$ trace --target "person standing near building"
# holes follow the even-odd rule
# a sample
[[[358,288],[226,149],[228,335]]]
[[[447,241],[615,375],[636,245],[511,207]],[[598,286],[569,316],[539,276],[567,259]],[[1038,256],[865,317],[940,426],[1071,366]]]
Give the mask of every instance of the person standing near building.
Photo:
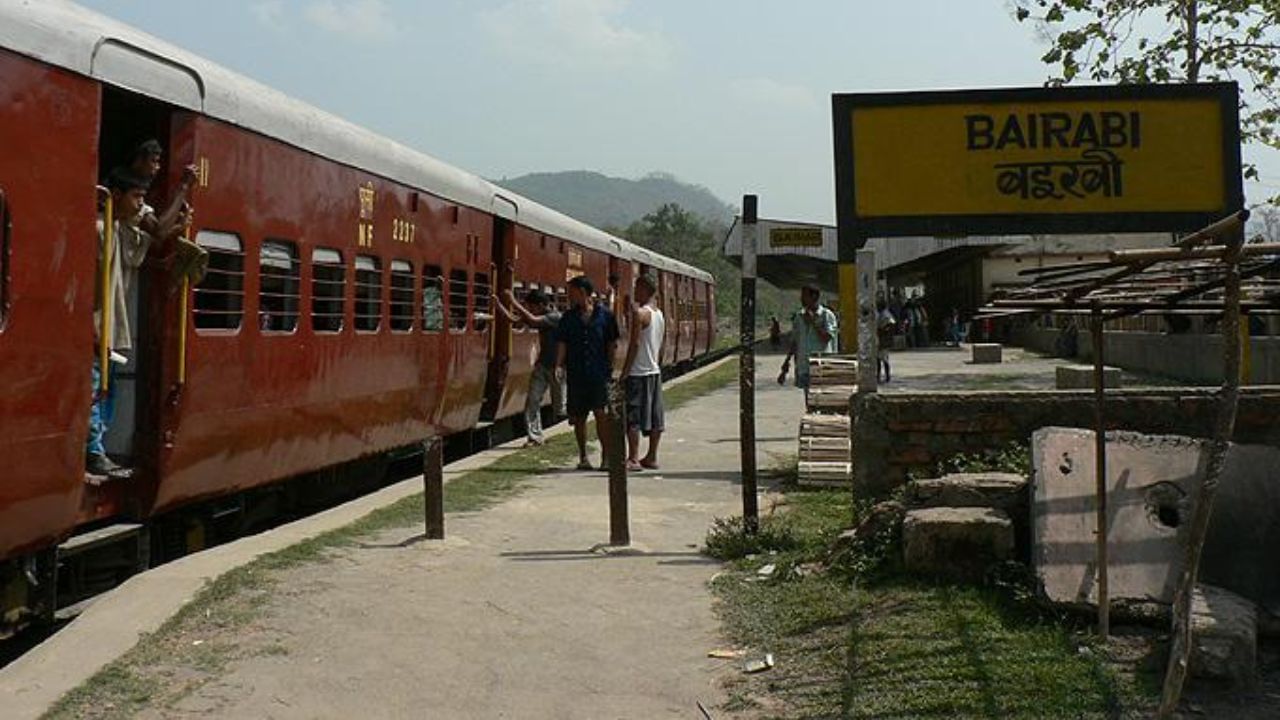
[[[891,371],[889,359],[890,348],[894,335],[896,322],[885,301],[880,299],[877,303],[877,372],[879,378],[882,370],[883,382],[887,383],[891,381]]]
[[[815,285],[806,285],[801,291],[802,308],[792,316],[792,336],[790,348],[782,366],[778,381],[784,384],[793,356],[795,361],[795,386],[808,390],[809,382],[809,360],[813,355],[836,353],[837,349],[838,321],[834,313],[820,303],[820,291]]]
[[[562,318],[561,314],[552,307],[546,294],[536,288],[529,291],[525,297],[527,307],[518,300],[509,288],[506,293],[510,307],[505,306],[497,296],[493,297],[494,306],[512,323],[520,321],[537,330],[539,335],[539,346],[538,357],[532,369],[524,412],[527,436],[526,447],[542,445],[545,441],[541,419],[542,399],[550,389],[552,405],[555,413],[560,414],[563,406],[562,388],[556,377],[557,344],[555,338],[555,332]]]
[[[665,316],[653,301],[657,288],[656,280],[646,274],[636,279],[634,294],[636,304],[631,313],[627,354],[622,367],[622,375],[626,382],[628,451],[627,470],[658,469],[658,451],[660,439],[664,429],[664,415],[660,359],[662,343],[665,333]],[[650,439],[644,459],[638,458],[641,433]]]
[[[593,469],[587,457],[587,441],[586,422],[589,415],[595,415],[597,436],[606,457],[609,442],[607,428],[608,387],[611,380],[611,362],[619,336],[617,320],[604,304],[592,302],[593,285],[585,276],[576,276],[568,282],[570,307],[557,326],[557,367],[565,368],[567,391],[567,412],[574,429],[579,452],[578,470]]]

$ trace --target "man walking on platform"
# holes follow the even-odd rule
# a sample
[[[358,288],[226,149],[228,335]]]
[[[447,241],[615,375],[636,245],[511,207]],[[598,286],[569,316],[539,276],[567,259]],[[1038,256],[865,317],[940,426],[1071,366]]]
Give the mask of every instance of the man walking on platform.
[[[658,286],[650,275],[640,275],[635,284],[636,307],[631,312],[628,349],[622,368],[622,375],[626,381],[628,451],[627,470],[658,469],[657,456],[659,443],[664,427],[660,354],[665,331],[665,318],[663,312],[652,302]],[[642,433],[649,438],[649,447],[644,459],[638,459],[640,437]]]
[[[557,415],[562,414],[563,404],[563,389],[556,377],[557,346],[555,332],[562,318],[561,314],[549,305],[549,299],[541,290],[532,289],[525,296],[526,308],[515,296],[511,290],[505,291],[511,308],[505,307],[497,296],[493,297],[494,306],[511,322],[521,321],[539,332],[539,348],[537,361],[532,369],[524,413],[527,431],[526,447],[542,445],[544,441],[541,419],[542,400],[550,388],[553,411]]]
[[[586,423],[588,415],[594,415],[603,454],[607,457],[608,442],[606,407],[608,403],[608,388],[612,373],[611,362],[619,335],[616,318],[604,305],[590,302],[594,287],[586,276],[576,276],[568,282],[570,308],[563,316],[557,329],[557,366],[566,368],[567,412],[574,429],[579,451],[578,470],[592,470],[586,451],[587,440]]]
[[[808,390],[809,384],[809,360],[811,356],[837,352],[838,321],[834,313],[820,303],[820,291],[815,285],[808,285],[801,289],[802,308],[792,316],[792,340],[787,356],[784,360],[778,380],[780,384],[784,383],[793,356],[795,360],[795,386]]]

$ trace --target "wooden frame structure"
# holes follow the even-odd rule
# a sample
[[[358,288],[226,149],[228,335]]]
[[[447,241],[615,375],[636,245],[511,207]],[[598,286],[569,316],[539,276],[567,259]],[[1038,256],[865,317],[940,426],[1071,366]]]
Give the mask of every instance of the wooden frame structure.
[[[1029,286],[992,299],[984,311],[986,318],[1032,313],[1087,314],[1093,343],[1095,410],[1098,631],[1105,639],[1109,634],[1109,618],[1104,357],[1105,322],[1144,313],[1221,315],[1220,329],[1224,342],[1224,374],[1204,482],[1198,489],[1183,565],[1173,603],[1173,643],[1163,689],[1159,717],[1169,717],[1177,704],[1189,665],[1192,596],[1214,501],[1234,429],[1242,374],[1242,346],[1248,342],[1248,328],[1240,316],[1252,312],[1280,313],[1280,244],[1244,244],[1244,227],[1250,213],[1244,209],[1185,237],[1166,249],[1112,251],[1106,261],[1023,270],[1033,280]]]

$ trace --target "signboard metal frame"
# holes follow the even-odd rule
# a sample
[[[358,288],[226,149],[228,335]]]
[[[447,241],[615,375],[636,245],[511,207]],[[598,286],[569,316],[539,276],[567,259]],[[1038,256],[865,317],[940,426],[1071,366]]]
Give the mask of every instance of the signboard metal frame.
[[[1033,233],[1075,233],[1187,231],[1207,225],[1244,207],[1239,124],[1238,86],[1235,82],[1190,84],[1019,88],[911,92],[834,94],[832,98],[837,212],[840,262],[853,262],[855,250],[862,247],[869,238],[920,235],[1011,235]],[[1090,212],[934,215],[858,217],[856,202],[853,114],[857,108],[1008,103],[1046,103],[1051,102],[1185,100],[1216,99],[1221,111],[1224,208],[1190,212]]]

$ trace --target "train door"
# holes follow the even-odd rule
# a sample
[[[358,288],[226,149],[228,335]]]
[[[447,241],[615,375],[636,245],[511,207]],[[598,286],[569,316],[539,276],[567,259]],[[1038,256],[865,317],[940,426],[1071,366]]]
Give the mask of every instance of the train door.
[[[129,333],[127,346],[118,339],[105,355],[110,372],[103,412],[108,420],[104,442],[107,455],[117,463],[134,469],[135,477],[130,483],[109,483],[94,487],[84,505],[83,522],[121,513],[133,514],[150,505],[146,496],[154,492],[157,480],[161,408],[178,400],[179,388],[164,383],[164,377],[176,377],[173,368],[162,375],[163,356],[170,350],[176,360],[176,349],[166,347],[183,339],[174,325],[185,320],[178,306],[189,299],[172,284],[172,240],[152,236],[149,246],[134,246],[122,267],[121,286],[125,300],[125,322],[114,324],[113,334]],[[159,164],[147,194],[147,204],[160,222],[168,220],[170,205],[184,167],[195,162],[193,142],[195,116],[164,103],[111,87],[103,87],[99,143],[99,176],[105,178],[116,168],[134,167],[133,173],[143,175],[156,169],[145,157],[155,149],[160,149]],[[124,239],[117,246],[123,254]]]
[[[488,306],[489,298],[476,297],[478,306],[483,302],[493,319],[489,324],[489,337],[490,347],[484,397],[481,413],[481,420],[491,421],[503,415],[503,396],[509,368],[512,345],[512,323],[500,312]],[[492,225],[490,279],[491,287],[484,289],[501,297],[508,290],[513,289],[515,261],[515,226],[510,220],[494,215]]]

